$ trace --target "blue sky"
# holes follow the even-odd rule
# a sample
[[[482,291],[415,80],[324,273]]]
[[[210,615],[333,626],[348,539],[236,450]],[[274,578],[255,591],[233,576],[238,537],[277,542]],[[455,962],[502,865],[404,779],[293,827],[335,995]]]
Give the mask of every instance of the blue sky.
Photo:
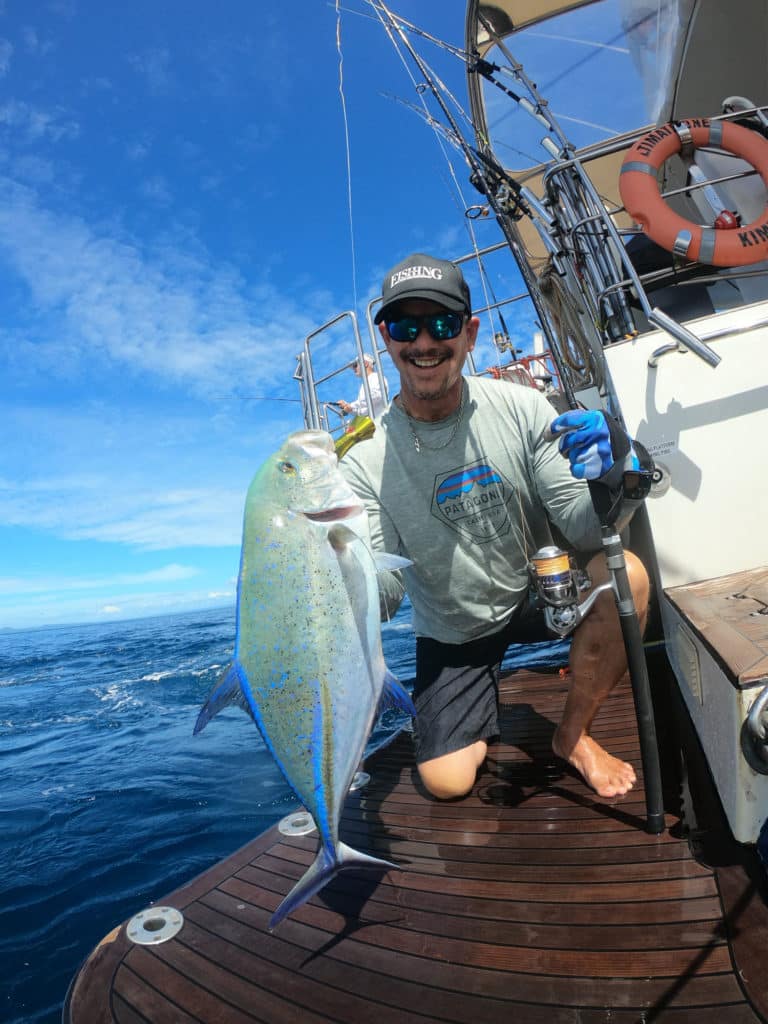
[[[222,5],[186,0],[116,4],[95,0],[0,0],[0,369],[4,386],[0,420],[0,628],[127,618],[234,602],[244,495],[254,471],[282,437],[302,425],[298,403],[255,399],[296,399],[295,359],[306,335],[344,308],[363,312],[390,264],[419,248],[455,257],[471,250],[461,206],[479,201],[459,160],[456,167],[464,199],[458,199],[443,152],[431,130],[406,104],[420,102],[407,71],[361,0],[352,0],[341,16],[344,91],[349,132],[354,259],[350,234],[348,180],[334,3],[306,0],[287,7],[234,0]],[[406,16],[458,46],[463,42],[463,0],[408,0]],[[423,43],[419,46],[465,103],[463,68]],[[477,226],[481,245],[500,239],[491,221]],[[351,339],[338,334],[338,362],[352,357]],[[339,397],[354,398],[357,380],[347,371]],[[521,290],[507,255],[505,292]]]

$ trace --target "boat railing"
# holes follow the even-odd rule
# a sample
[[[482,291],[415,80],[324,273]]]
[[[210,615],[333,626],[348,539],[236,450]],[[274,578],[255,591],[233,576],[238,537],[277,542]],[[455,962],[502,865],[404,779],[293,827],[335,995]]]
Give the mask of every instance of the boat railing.
[[[683,263],[666,253],[662,265],[639,271],[632,241],[644,237],[637,225],[628,224],[625,207],[603,199],[589,175],[589,164],[625,151],[647,131],[647,127],[589,148],[589,153],[577,154],[549,138],[547,147],[554,157],[541,174],[543,196],[537,197],[526,185],[521,196],[528,204],[530,217],[548,252],[549,282],[546,271],[534,280],[536,309],[545,314],[543,323],[557,386],[570,396],[576,388],[604,383],[601,348],[658,327],[672,336],[676,344],[692,351],[714,367],[720,361],[716,353],[683,323],[696,315],[696,293],[725,281],[747,281],[768,276],[766,266],[723,268],[715,272],[701,263]],[[373,318],[382,298],[378,295],[366,305],[367,336],[365,346],[354,310],[342,312],[306,336],[294,376],[299,383],[305,425],[335,433],[345,430],[346,420],[336,403],[320,400],[317,388],[349,369],[367,353],[371,355],[387,398],[387,381],[380,362],[384,349]],[[756,171],[740,169],[708,176],[699,167],[691,177],[689,159],[686,184],[665,189],[661,196],[668,202],[697,195],[711,199],[712,190],[755,176]],[[315,351],[319,341],[342,322],[347,320],[353,342],[349,357],[318,376]],[[499,357],[498,368],[516,362],[519,352],[505,330],[494,330],[494,341]],[[753,118],[766,125],[766,109],[743,103],[710,121]],[[489,299],[472,311],[477,315],[490,314],[532,297],[528,291],[498,301]],[[456,258],[457,264],[475,260],[482,274],[483,257],[508,247],[507,240]],[[668,287],[693,299],[669,304]],[[471,376],[490,372],[479,369],[471,352],[466,365]],[[370,409],[373,405],[365,373],[361,383]],[[580,308],[573,307],[574,296],[580,296]],[[503,355],[511,351],[512,359],[506,362]]]
[[[690,349],[714,367],[720,361],[714,352],[683,325],[686,302],[677,302],[674,314],[653,301],[665,286],[683,286],[703,288],[727,281],[746,281],[768,275],[766,266],[722,268],[715,273],[706,265],[697,263],[680,264],[670,253],[662,266],[640,274],[629,242],[644,235],[636,225],[623,226],[620,219],[627,213],[623,206],[607,203],[598,195],[584,162],[576,153],[566,151],[559,154],[542,175],[543,196],[532,213],[539,235],[544,237],[554,270],[568,282],[567,295],[580,294],[586,307],[582,312],[586,332],[591,324],[596,325],[602,346],[659,327],[673,336],[678,344]],[[660,194],[667,202],[682,197],[714,210],[713,217],[728,206],[728,201],[718,190],[730,183],[755,178],[762,184],[756,170],[739,168],[728,173],[707,174],[690,158],[686,163],[687,181],[683,186],[666,189]],[[647,131],[647,127],[590,149],[588,161],[604,159],[627,149]],[[710,120],[736,120],[752,115],[762,126],[767,123],[765,108],[742,105]],[[696,303],[689,303],[689,309],[695,311]]]
[[[375,313],[382,301],[380,294],[368,303],[366,315],[372,350],[380,368],[380,357],[386,350],[380,343],[380,337],[374,321]],[[484,258],[509,248],[505,240],[465,254],[453,259],[453,262],[459,265],[475,262],[482,273],[482,262]],[[485,314],[491,314],[505,307],[521,301],[530,301],[530,296],[527,291],[500,300],[479,305],[473,304],[473,315],[481,317]],[[494,335],[494,343],[500,353],[510,350],[514,359],[517,353],[507,332],[495,330]],[[470,375],[476,375],[480,372],[477,368],[473,354],[469,352],[466,363]]]
[[[517,358],[504,363],[495,364],[477,372],[476,376],[486,376],[492,379],[509,381],[549,393],[559,393],[562,387],[559,373],[550,350],[546,350],[536,354]]]
[[[304,422],[307,429],[322,429],[335,436],[348,429],[348,421],[337,403],[320,398],[324,385],[343,374],[366,355],[372,356],[385,398],[389,399],[388,386],[381,358],[387,352],[373,319],[383,297],[377,296],[368,302],[366,309],[367,336],[361,331],[357,316],[351,309],[338,314],[308,334],[296,359],[296,368],[293,375],[299,386]],[[490,297],[483,288],[488,276],[483,262],[494,253],[508,251],[508,243],[504,241],[462,255],[452,260],[459,265],[476,264],[471,276],[482,283],[473,287],[473,315],[488,319],[497,360],[485,369],[479,368],[473,352],[467,355],[466,371],[469,376],[492,376],[537,388],[548,394],[561,393],[564,375],[581,381],[585,369],[578,357],[565,365],[558,364],[550,349],[523,355],[535,339],[515,339],[504,319],[504,313],[519,303],[532,301],[527,291],[500,298]],[[348,337],[338,348],[346,353],[342,361],[323,358],[323,344],[340,325],[348,327]],[[362,382],[369,409],[372,405],[367,379],[363,374]]]
[[[366,352],[363,343],[356,313],[350,309],[336,315],[306,336],[302,350],[298,355],[294,378],[299,384],[305,426],[309,429],[325,430],[333,435],[345,429],[345,416],[336,402],[320,400],[318,390],[320,386],[337,377],[357,364],[362,366]],[[316,362],[313,358],[314,350],[318,343],[327,339],[334,328],[347,320],[352,333],[354,355],[340,364],[334,363],[332,369],[318,376],[316,372]],[[372,408],[373,402],[366,373],[361,373],[361,382],[368,408]],[[379,355],[374,346],[373,356],[386,398],[386,380],[381,371]]]

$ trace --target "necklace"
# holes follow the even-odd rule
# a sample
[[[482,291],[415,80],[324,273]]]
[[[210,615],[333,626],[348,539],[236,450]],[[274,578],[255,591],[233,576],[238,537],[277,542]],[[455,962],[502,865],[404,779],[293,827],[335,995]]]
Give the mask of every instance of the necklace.
[[[409,428],[417,454],[421,454],[422,448],[427,450],[434,451],[442,449],[448,446],[454,439],[462,421],[465,403],[465,388],[462,382],[461,398],[457,416],[450,434],[446,440],[436,445],[428,445],[417,434],[413,424],[413,420],[400,397],[400,404],[404,411],[407,419]]]

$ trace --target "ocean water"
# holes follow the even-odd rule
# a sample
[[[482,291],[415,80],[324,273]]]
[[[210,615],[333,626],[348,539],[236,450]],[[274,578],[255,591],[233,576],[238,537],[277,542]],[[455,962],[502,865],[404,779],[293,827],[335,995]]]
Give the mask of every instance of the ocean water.
[[[200,706],[232,654],[235,610],[228,609],[115,623],[45,628],[0,634],[0,1023],[5,1024],[56,1024],[68,985],[85,956],[111,928],[240,847],[297,805],[248,716],[233,708],[224,712],[196,738],[191,733]],[[414,640],[407,601],[392,622],[382,626],[385,655],[391,670],[406,684],[414,674]],[[563,664],[566,644],[556,643],[511,649],[505,664]],[[372,743],[384,743],[404,722],[391,713],[375,729]]]

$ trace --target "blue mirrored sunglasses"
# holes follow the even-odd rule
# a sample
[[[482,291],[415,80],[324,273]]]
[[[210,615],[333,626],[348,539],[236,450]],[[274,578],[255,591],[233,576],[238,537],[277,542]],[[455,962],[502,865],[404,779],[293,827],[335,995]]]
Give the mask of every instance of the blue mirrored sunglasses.
[[[403,316],[396,320],[387,322],[387,329],[390,336],[395,342],[411,342],[416,340],[422,328],[425,328],[433,340],[438,341],[451,340],[459,335],[463,327],[464,317],[463,313],[447,312],[436,313],[417,316]]]

